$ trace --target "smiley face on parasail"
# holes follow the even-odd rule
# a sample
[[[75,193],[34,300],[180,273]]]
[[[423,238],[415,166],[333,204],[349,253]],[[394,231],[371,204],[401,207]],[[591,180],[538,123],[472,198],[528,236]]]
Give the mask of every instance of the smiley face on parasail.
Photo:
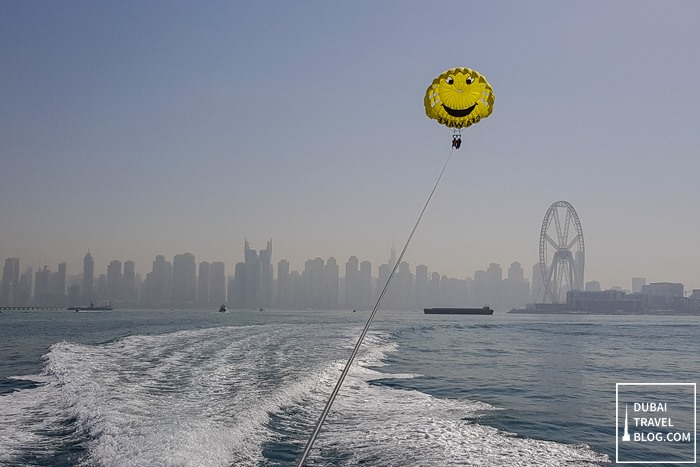
[[[481,74],[469,68],[458,67],[447,70],[434,79],[432,83],[427,89],[424,100],[425,109],[427,116],[450,128],[459,129],[470,126],[489,116],[492,112],[495,98],[491,86]]]

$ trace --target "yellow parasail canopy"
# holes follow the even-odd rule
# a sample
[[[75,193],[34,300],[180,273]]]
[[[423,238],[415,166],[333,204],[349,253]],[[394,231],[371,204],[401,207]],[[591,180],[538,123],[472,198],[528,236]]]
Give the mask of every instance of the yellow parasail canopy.
[[[459,129],[470,126],[487,117],[492,113],[495,97],[491,86],[481,74],[474,70],[462,67],[458,67],[447,70],[434,79],[431,85],[427,88],[424,100],[425,109],[427,116],[448,127]]]

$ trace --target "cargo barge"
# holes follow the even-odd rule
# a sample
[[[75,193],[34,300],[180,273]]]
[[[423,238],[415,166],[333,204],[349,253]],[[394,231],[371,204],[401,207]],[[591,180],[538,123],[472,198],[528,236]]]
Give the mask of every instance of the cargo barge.
[[[494,312],[494,310],[487,306],[479,308],[425,308],[424,311],[425,314],[456,314],[479,315],[492,315]]]

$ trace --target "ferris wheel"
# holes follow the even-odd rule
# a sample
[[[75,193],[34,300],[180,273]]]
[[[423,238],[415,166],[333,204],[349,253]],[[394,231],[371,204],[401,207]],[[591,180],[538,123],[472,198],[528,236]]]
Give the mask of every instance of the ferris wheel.
[[[566,201],[557,201],[550,206],[546,213],[542,224],[539,243],[539,261],[544,287],[544,302],[559,303],[566,300],[566,292],[570,290],[582,290],[585,259],[584,240],[583,233],[578,215],[571,204]]]

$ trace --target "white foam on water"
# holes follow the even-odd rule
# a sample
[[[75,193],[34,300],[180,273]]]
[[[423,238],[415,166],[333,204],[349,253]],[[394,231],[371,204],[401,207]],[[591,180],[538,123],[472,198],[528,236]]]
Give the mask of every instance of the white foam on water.
[[[74,416],[88,440],[89,456],[86,463],[104,465],[206,465],[217,466],[258,463],[264,460],[260,448],[269,436],[267,427],[268,413],[291,401],[294,394],[302,392],[305,385],[294,384],[295,370],[294,345],[300,343],[289,333],[304,334],[288,327],[263,326],[246,328],[228,328],[200,331],[187,331],[161,336],[138,336],[96,349],[66,344],[51,350],[49,367],[64,385],[63,392],[72,403]],[[80,359],[79,353],[91,352],[89,359]]]
[[[347,465],[397,465],[445,466],[454,465],[501,466],[591,466],[608,460],[606,456],[594,452],[586,446],[575,446],[545,441],[521,438],[478,423],[478,413],[489,408],[477,402],[440,399],[414,391],[397,390],[385,387],[370,387],[359,397],[349,397],[339,401],[337,410],[322,433],[316,458],[322,460],[345,452],[348,459]]]
[[[213,466],[246,465],[264,462],[263,445],[276,436],[267,425],[270,414],[303,398],[318,382],[318,375],[332,363],[329,357],[348,347],[350,341],[343,331],[326,332],[323,326],[317,326],[313,337],[309,336],[310,325],[267,325],[259,326],[217,328],[152,336],[131,336],[112,343],[91,346],[65,342],[54,344],[47,355],[44,373],[32,378],[43,381],[41,386],[9,394],[0,399],[0,441],[5,448],[0,461],[10,464],[28,451],[26,446],[41,446],[46,453],[66,442],[66,423],[72,424],[71,440],[79,439],[87,450],[84,465],[120,466],[125,465],[202,465]]]
[[[225,327],[149,336],[131,336],[112,343],[90,346],[64,342],[51,346],[44,374],[33,377],[42,385],[3,396],[0,400],[0,463],[10,464],[31,446],[48,452],[59,447],[66,437],[80,440],[87,452],[82,465],[111,466],[194,466],[279,465],[283,462],[265,457],[264,449],[277,443],[292,444],[300,453],[356,341],[357,329],[332,329],[320,324]],[[310,457],[310,465],[427,465],[559,466],[565,461],[574,466],[591,465],[606,458],[584,447],[520,438],[477,423],[480,413],[494,408],[481,402],[437,398],[417,391],[372,384],[373,379],[406,379],[419,375],[378,372],[388,354],[398,349],[388,336],[377,332],[370,332],[337,398]],[[73,428],[71,434],[58,438],[50,433],[65,433],[67,421]]]
[[[14,465],[14,459],[28,448],[36,452],[45,452],[51,450],[51,442],[41,435],[42,431],[50,430],[61,422],[61,418],[48,408],[51,404],[51,392],[40,388],[6,394],[0,397],[0,464],[7,465]],[[30,379],[40,384],[48,384],[48,379],[36,374]],[[18,427],[32,426],[33,430],[23,430]],[[22,377],[26,380],[31,378]]]
[[[343,459],[342,465],[425,466],[473,465],[478,466],[596,466],[609,461],[608,456],[595,452],[585,445],[569,445],[553,442],[523,438],[477,423],[480,415],[495,408],[483,402],[438,398],[418,391],[398,389],[387,386],[369,384],[374,379],[409,378],[417,375],[389,374],[376,371],[386,353],[395,350],[395,345],[381,343],[382,336],[368,336],[368,349],[349,373],[317,440],[309,460],[310,465],[325,465]],[[333,387],[335,371],[324,371],[324,386]],[[321,407],[326,399],[315,402],[316,408]],[[321,391],[312,391],[318,399]]]

